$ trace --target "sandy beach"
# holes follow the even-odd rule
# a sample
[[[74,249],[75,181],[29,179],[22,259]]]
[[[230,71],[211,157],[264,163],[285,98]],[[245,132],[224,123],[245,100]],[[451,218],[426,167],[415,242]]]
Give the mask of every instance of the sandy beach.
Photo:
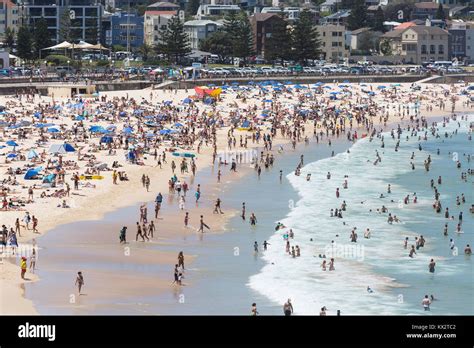
[[[99,248],[101,252],[92,252],[95,263],[121,263],[124,257],[118,252],[129,246],[132,254],[126,262],[138,265],[159,264],[168,268],[171,275],[179,250],[174,252],[159,250],[159,245],[166,245],[168,239],[196,233],[201,214],[211,229],[204,233],[223,233],[228,220],[240,213],[240,207],[229,207],[217,181],[217,169],[222,171],[221,182],[244,180],[246,174],[251,173],[251,164],[244,166],[237,160],[237,172],[230,172],[230,164],[219,166],[213,162],[213,153],[222,154],[229,152],[228,136],[231,131],[237,143],[232,149],[248,155],[254,147],[267,154],[277,154],[280,146],[291,146],[293,134],[282,134],[281,129],[272,136],[272,149],[263,149],[265,143],[253,141],[252,136],[259,127],[264,134],[271,132],[273,122],[260,115],[269,113],[280,125],[296,126],[295,133],[304,126],[306,132],[297,136],[299,143],[303,143],[305,135],[313,140],[313,129],[317,132],[336,127],[336,122],[328,124],[324,118],[327,108],[340,109],[341,115],[350,111],[354,118],[361,117],[360,127],[354,122],[353,132],[367,133],[364,117],[372,121],[371,127],[379,129],[385,124],[394,127],[411,116],[428,118],[446,116],[452,113],[452,95],[456,98],[454,113],[472,112],[474,104],[469,102],[466,96],[458,95],[463,86],[421,84],[421,90],[410,90],[410,84],[384,85],[334,84],[326,84],[328,91],[337,91],[337,100],[331,100],[330,93],[310,94],[304,89],[288,92],[266,92],[256,87],[243,90],[227,89],[215,106],[209,106],[196,102],[192,109],[181,101],[195,95],[194,91],[179,90],[172,92],[146,90],[101,93],[99,98],[104,97],[117,103],[107,109],[106,102],[90,99],[81,110],[89,113],[84,122],[86,140],[74,135],[72,129],[78,126],[74,109],[67,107],[68,101],[36,96],[34,102],[29,103],[12,96],[0,97],[0,104],[5,105],[11,122],[30,121],[26,134],[19,134],[18,128],[3,127],[0,143],[5,145],[3,153],[16,155],[1,161],[0,179],[3,183],[6,201],[14,198],[13,206],[1,211],[2,222],[8,229],[15,228],[15,219],[20,218],[17,253],[29,257],[33,239],[37,239],[38,253],[45,247],[39,237],[56,228],[80,221],[101,220],[107,214],[126,207],[136,207],[147,202],[149,216],[153,216],[153,202],[158,192],[169,194],[169,181],[173,174],[170,164],[173,159],[178,166],[175,172],[180,182],[187,182],[189,186],[185,208],[180,211],[177,195],[172,194],[163,202],[164,208],[155,221],[157,249],[145,249],[135,239],[135,223],[140,218],[138,208],[128,224],[127,245],[119,245],[119,232],[104,225],[104,233],[97,231],[97,239],[83,241],[84,251],[71,256],[70,262],[89,257],[87,248]],[[87,302],[92,295],[97,302],[105,296],[119,301],[140,289],[144,295],[150,295],[175,286],[166,278],[136,276],[132,274],[103,273],[92,268],[86,271]],[[24,283],[42,281],[28,268],[25,280],[20,278],[19,260],[15,257],[2,257],[0,276],[0,314],[38,314],[33,303],[24,297]],[[163,138],[158,142],[141,145],[146,137],[142,119],[134,119],[134,110],[146,109],[148,114],[167,113],[170,117],[159,125],[180,132],[175,125],[180,122],[186,129],[197,128],[193,144],[172,145],[172,140]],[[131,127],[138,138],[136,148],[148,148],[140,154],[141,166],[124,158],[128,150],[117,141],[109,146],[104,143],[99,150],[99,141],[104,135],[87,131],[92,125],[106,128],[111,125],[116,127],[115,140],[126,127]],[[63,162],[64,180],[57,180],[56,187],[42,186],[41,181],[24,179],[26,164],[31,168],[42,166],[44,175],[54,173],[59,177],[63,172],[55,172],[58,161]],[[170,148],[195,154],[196,176],[189,172],[179,173],[179,164],[183,157],[172,157]],[[80,180],[79,190],[73,190],[72,174],[76,172],[81,174],[103,176],[101,180]],[[316,104],[323,107],[317,120],[300,118],[296,110],[312,110]],[[215,125],[216,142],[213,149],[210,133],[204,136],[198,132],[212,127],[201,119],[196,122],[196,115],[204,116]],[[51,144],[72,144],[76,151],[60,154],[48,153]],[[38,219],[37,233],[23,227],[26,212]],[[42,133],[34,124],[52,122],[58,131]],[[159,168],[152,152],[156,148],[159,155],[166,150],[166,162]],[[113,182],[113,169],[126,173],[128,181]],[[224,214],[212,214],[216,198],[222,199]],[[255,131],[233,127],[233,118],[240,125],[248,120]],[[194,193],[201,182],[202,197],[198,205],[194,204]],[[100,173],[86,174],[86,170],[105,163]],[[214,176],[201,176],[200,171],[213,166]],[[184,228],[183,220],[186,210],[190,216],[190,228]],[[149,191],[144,187],[141,180],[143,174],[150,179]],[[108,113],[109,109],[116,109],[117,115],[102,118],[98,115]],[[77,270],[71,269],[71,292],[75,292],[73,281]],[[17,174],[8,174],[9,167],[24,169]],[[55,197],[45,197],[62,188],[63,195]],[[184,255],[188,264],[200,255]],[[13,148],[5,144],[11,139],[19,145]],[[248,142],[247,146],[238,146],[241,137]],[[67,182],[70,186],[70,196],[64,196]],[[101,104],[105,108],[101,113],[93,114]],[[35,117],[33,113],[43,109],[42,117]],[[29,198],[28,189],[33,186],[33,200]],[[54,104],[62,106],[55,111],[50,107]],[[118,115],[119,111],[127,114],[122,120]],[[32,149],[37,156],[27,158]],[[62,209],[63,199],[68,207]],[[115,161],[121,166],[112,168]],[[37,267],[41,270],[41,257]],[[164,101],[171,101],[167,107]],[[99,281],[106,278],[108,283]],[[136,103],[129,102],[132,97]]]

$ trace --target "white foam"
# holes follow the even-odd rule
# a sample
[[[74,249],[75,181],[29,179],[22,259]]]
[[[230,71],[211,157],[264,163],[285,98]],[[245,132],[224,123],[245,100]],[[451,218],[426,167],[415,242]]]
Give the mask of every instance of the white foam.
[[[384,134],[385,148],[380,148],[381,140],[376,138],[371,142],[368,138],[361,139],[352,146],[349,153],[341,153],[332,158],[323,159],[309,164],[302,168],[300,177],[290,173],[287,178],[301,197],[281,222],[295,232],[295,240],[290,240],[292,246],[300,245],[302,257],[294,258],[285,253],[285,242],[282,236],[286,230],[277,231],[269,240],[271,246],[262,257],[267,263],[258,275],[251,276],[248,285],[277,303],[282,305],[288,298],[292,299],[296,314],[317,314],[323,305],[329,309],[328,314],[335,314],[338,309],[344,314],[408,314],[414,310],[405,303],[399,303],[398,293],[390,289],[406,286],[375,272],[374,268],[397,268],[397,272],[426,273],[429,257],[421,252],[413,259],[408,258],[408,250],[403,249],[404,236],[414,237],[418,234],[405,228],[405,222],[420,220],[419,212],[414,205],[405,206],[397,200],[407,194],[405,189],[393,183],[397,177],[411,172],[410,159],[411,153],[418,150],[418,137],[405,141],[407,134],[405,130],[401,137],[398,153],[394,151],[395,141],[388,132]],[[320,265],[323,260],[317,256],[334,250],[330,243],[336,241],[336,249],[342,245],[347,249],[356,245],[359,249],[355,258],[335,256],[335,271],[322,271]],[[403,223],[387,224],[387,215],[375,212],[383,203],[393,215],[399,215]],[[343,219],[330,217],[330,209],[339,208],[344,199],[347,204],[347,210],[343,212]],[[422,168],[426,155],[416,152],[415,162],[417,168]],[[418,207],[431,204],[432,198],[419,195]],[[357,227],[358,243],[351,243],[349,238],[352,227]],[[457,123],[451,122],[439,133],[450,132],[457,128]],[[387,196],[387,183],[391,183],[392,194],[382,200],[378,198],[382,192]],[[378,165],[374,165],[376,149],[383,159]],[[460,121],[463,127],[457,132],[468,132],[468,123]],[[365,228],[371,229],[371,239],[364,239]],[[440,273],[455,271],[449,265],[445,265]],[[336,187],[341,192],[340,199],[335,198]],[[342,183],[348,179],[348,189],[343,189]],[[311,173],[311,182],[306,181],[307,173]],[[367,293],[367,285],[373,289],[374,293]],[[327,172],[331,172],[331,180],[326,179]]]

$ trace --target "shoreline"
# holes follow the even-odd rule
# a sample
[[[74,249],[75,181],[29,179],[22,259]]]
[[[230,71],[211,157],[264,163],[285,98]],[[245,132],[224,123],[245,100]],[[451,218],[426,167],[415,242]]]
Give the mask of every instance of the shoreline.
[[[67,224],[88,221],[100,221],[107,214],[143,201],[147,201],[155,195],[158,190],[166,193],[166,180],[162,181],[159,186],[155,186],[157,181],[162,177],[170,176],[171,172],[169,169],[165,174],[163,170],[153,174],[153,167],[147,167],[145,171],[141,167],[134,170],[127,168],[127,173],[130,178],[129,184],[135,183],[131,185],[120,185],[125,187],[113,192],[112,188],[117,189],[117,186],[112,186],[111,183],[102,190],[99,195],[80,200],[78,204],[82,208],[80,212],[75,211],[75,214],[69,214],[66,218],[59,216],[59,220],[51,219],[49,222],[44,219],[40,219],[41,236],[44,236],[47,232]],[[144,173],[150,175],[152,183],[152,190],[148,193],[138,193],[137,187],[139,187],[139,176]],[[5,282],[9,280],[8,272],[17,272],[16,265],[12,264],[10,266],[4,261],[2,268],[2,287],[6,286]],[[198,155],[198,172],[210,165],[210,153]],[[13,287],[8,284],[8,298],[17,297],[14,293],[14,288],[22,284],[19,280]],[[34,308],[33,304],[28,304],[28,300],[21,296],[24,300],[26,310],[33,314],[38,314]],[[3,312],[9,313],[10,309],[3,302],[1,307]],[[452,112],[445,112],[433,111],[438,114],[433,117],[443,117],[439,114],[449,115]],[[222,139],[227,128],[220,129]],[[20,243],[28,240],[28,238],[19,238]],[[36,235],[31,235],[27,237],[32,239]],[[282,139],[282,143],[286,143],[289,141]],[[279,145],[276,140],[273,145]],[[201,159],[206,158],[209,163]],[[114,199],[111,199],[110,195],[114,195]],[[97,210],[97,206],[102,207]],[[18,307],[17,302],[14,307]],[[165,92],[163,96],[166,97]],[[224,144],[223,149],[226,148]],[[4,297],[2,294],[2,301]]]

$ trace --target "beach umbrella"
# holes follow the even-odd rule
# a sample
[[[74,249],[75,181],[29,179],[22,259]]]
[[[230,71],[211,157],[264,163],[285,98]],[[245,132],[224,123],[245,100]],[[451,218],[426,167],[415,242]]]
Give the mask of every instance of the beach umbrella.
[[[105,130],[102,126],[94,125],[89,128],[90,133],[91,132],[96,133],[100,132],[104,132]]]
[[[121,117],[125,117],[127,115],[126,112],[122,111],[119,113],[120,118]]]
[[[164,130],[160,130],[159,133],[160,135],[164,135],[172,133],[171,132],[171,130],[167,129],[162,129]]]
[[[323,88],[327,89],[331,89],[331,87],[329,86],[324,86]]]
[[[378,86],[377,89],[384,89],[387,87],[382,85],[380,86]]]
[[[266,99],[264,100],[263,101],[263,102],[268,103],[272,103],[273,101],[274,100]]]
[[[15,153],[11,153],[7,155],[7,158],[16,158],[18,155]]]
[[[179,123],[175,123],[174,126],[177,127],[183,127],[183,124]]]
[[[165,101],[164,104],[166,106],[168,106],[172,104],[174,102],[170,101]]]
[[[9,146],[13,146],[14,147],[19,146],[15,141],[11,140],[10,140],[5,143]]]
[[[85,117],[80,115],[78,115],[75,117],[75,121],[81,121],[85,120]]]
[[[183,101],[183,103],[188,104],[192,102],[193,101],[189,98],[185,98]]]
[[[110,136],[104,136],[100,139],[100,143],[107,143],[105,144],[113,143],[113,138]]]
[[[49,128],[48,127],[47,132],[52,133],[56,133],[60,132],[60,130],[56,128]]]
[[[133,133],[133,129],[129,127],[125,127],[122,132],[126,134],[130,134]]]
[[[41,112],[35,112],[34,115],[34,117],[39,118],[41,116]]]

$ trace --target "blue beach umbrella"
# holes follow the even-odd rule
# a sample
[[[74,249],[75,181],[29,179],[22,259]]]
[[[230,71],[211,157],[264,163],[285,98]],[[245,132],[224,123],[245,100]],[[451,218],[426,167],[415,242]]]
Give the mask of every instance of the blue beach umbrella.
[[[52,133],[56,133],[60,132],[60,130],[56,128],[55,128],[51,127],[53,128],[49,128],[48,127],[47,132]]]
[[[384,89],[387,87],[382,85],[380,86],[378,86],[377,89]]]
[[[183,101],[183,103],[188,104],[192,102],[193,101],[189,98],[185,98]]]
[[[16,153],[11,153],[7,155],[7,158],[14,158],[18,156]]]
[[[9,146],[13,146],[14,147],[19,146],[15,141],[11,140],[10,140],[5,143]]]

